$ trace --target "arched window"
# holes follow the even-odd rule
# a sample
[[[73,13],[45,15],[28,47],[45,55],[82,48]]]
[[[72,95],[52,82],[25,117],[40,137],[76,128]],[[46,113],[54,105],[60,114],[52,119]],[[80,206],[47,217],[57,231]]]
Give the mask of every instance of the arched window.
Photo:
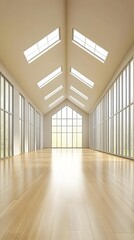
[[[52,116],[52,147],[56,147],[63,148],[61,147],[69,148],[73,148],[82,147],[82,116],[68,106],[65,106],[65,107]]]

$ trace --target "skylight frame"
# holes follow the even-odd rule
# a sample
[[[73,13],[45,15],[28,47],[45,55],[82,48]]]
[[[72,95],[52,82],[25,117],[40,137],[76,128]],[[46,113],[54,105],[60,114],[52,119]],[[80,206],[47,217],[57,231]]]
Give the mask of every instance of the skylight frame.
[[[62,69],[62,67],[60,67],[58,68],[52,72],[44,78],[37,83],[38,87],[41,88],[48,84],[50,82],[58,76],[63,72]]]
[[[57,103],[61,101],[59,100],[62,100],[64,97],[64,95],[61,95],[61,96],[51,103],[49,104],[49,108],[50,108]]]
[[[79,105],[84,108],[85,106],[85,105],[75,98],[71,95],[68,97],[73,100],[73,102],[77,103]]]
[[[79,80],[86,85],[91,88],[93,88],[94,84],[94,82],[89,79],[79,72],[73,68],[71,66],[70,73],[70,74]]]
[[[103,48],[98,45],[94,42],[76,30],[74,29],[72,29],[72,42],[81,48],[85,51],[89,53],[89,54],[93,56],[97,59],[103,63],[104,63],[108,55],[108,51],[107,51]]]
[[[60,42],[61,41],[60,28],[58,28],[56,29],[42,39],[38,41],[38,42],[34,44],[29,48],[24,51],[24,54],[27,61],[29,63],[33,62],[34,60],[38,58],[43,54],[45,53]],[[57,31],[58,34],[51,38],[51,36]],[[54,40],[54,38],[57,39],[53,42],[52,40]],[[44,45],[43,43],[44,41]]]
[[[45,96],[44,99],[47,100],[51,97],[58,92],[63,89],[63,85],[61,85],[54,90]]]
[[[83,99],[88,100],[88,97],[84,94],[82,93],[77,89],[72,86],[68,87],[74,92],[83,98]]]

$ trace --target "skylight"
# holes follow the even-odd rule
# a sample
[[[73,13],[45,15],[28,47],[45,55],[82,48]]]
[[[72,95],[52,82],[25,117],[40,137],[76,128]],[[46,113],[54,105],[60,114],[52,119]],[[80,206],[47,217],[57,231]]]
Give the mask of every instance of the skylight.
[[[85,107],[85,105],[72,96],[70,96],[71,99],[78,104],[83,107]]]
[[[72,75],[78,79],[89,87],[92,88],[94,85],[94,83],[83,75],[73,68],[71,68],[71,73],[70,71],[71,75]]]
[[[62,89],[63,89],[63,86],[61,84],[60,86],[50,93],[43,98],[46,100],[47,100],[52,96]]]
[[[58,28],[45,37],[32,46],[26,50],[25,49],[24,54],[28,62],[29,63],[30,63],[39,57],[50,49],[54,46],[60,42],[60,29]]]
[[[46,77],[37,83],[38,87],[41,88],[43,87],[51,81],[62,73],[62,68],[60,67],[54,71]]]
[[[88,100],[88,97],[75,88],[72,86],[70,86],[70,89],[73,91],[86,100]]]
[[[90,54],[95,57],[99,60],[104,63],[105,59],[106,60],[108,53],[108,52],[98,45],[89,39],[87,38],[83,35],[74,29],[73,30],[73,40],[72,38],[73,43],[74,43]]]
[[[49,104],[49,107],[51,107],[57,103],[62,99],[65,97],[63,95],[57,99],[53,102]]]

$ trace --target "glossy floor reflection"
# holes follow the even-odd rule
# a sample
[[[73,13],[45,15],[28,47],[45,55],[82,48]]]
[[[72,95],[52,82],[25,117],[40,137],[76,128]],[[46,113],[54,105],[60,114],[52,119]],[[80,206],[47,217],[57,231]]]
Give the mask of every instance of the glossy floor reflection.
[[[120,158],[97,152],[87,149],[46,149],[3,160],[0,160],[0,239],[5,240],[15,239],[21,240],[130,240],[134,239],[134,162],[130,160]]]

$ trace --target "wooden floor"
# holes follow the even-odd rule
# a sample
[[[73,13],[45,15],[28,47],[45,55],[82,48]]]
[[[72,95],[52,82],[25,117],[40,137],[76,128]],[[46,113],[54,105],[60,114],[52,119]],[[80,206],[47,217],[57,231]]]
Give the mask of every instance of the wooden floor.
[[[87,149],[45,149],[8,159],[0,160],[0,239],[5,240],[134,240],[134,162],[129,160],[119,158]]]

